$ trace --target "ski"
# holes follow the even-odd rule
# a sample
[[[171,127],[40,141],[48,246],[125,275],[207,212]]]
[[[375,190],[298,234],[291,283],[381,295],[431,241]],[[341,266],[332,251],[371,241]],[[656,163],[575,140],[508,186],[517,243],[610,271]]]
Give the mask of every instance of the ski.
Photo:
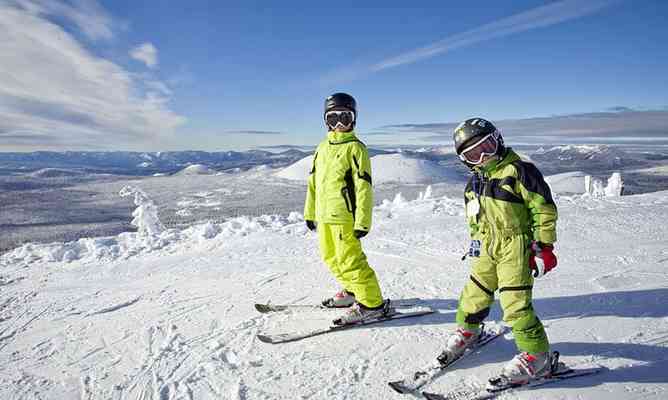
[[[307,338],[329,333],[351,329],[364,326],[386,322],[398,319],[417,317],[427,315],[435,311],[431,309],[423,309],[423,310],[408,312],[395,312],[380,318],[372,319],[352,324],[342,325],[331,325],[327,327],[306,331],[275,334],[258,334],[257,337],[261,342],[273,344],[283,343],[296,341]]]
[[[260,303],[256,303],[254,306],[257,311],[261,313],[266,313],[287,311],[294,310],[341,310],[346,308],[344,307],[327,307],[321,304],[282,304]],[[409,307],[419,304],[422,300],[419,298],[407,299],[391,300],[390,306],[394,308]]]
[[[428,365],[402,380],[389,382],[389,386],[400,394],[418,393],[419,389],[428,383],[445,373],[449,368],[460,360],[465,358],[478,350],[495,339],[502,335],[507,331],[507,327],[501,327],[494,330],[486,329],[483,325],[482,333],[475,345],[467,349],[461,356],[450,361],[442,361],[439,357]]]
[[[573,378],[592,375],[602,372],[605,368],[597,367],[598,368],[578,369],[569,369],[555,373],[550,376],[531,381],[525,384],[516,384],[490,385],[485,388],[473,388],[461,390],[456,390],[443,395],[434,393],[426,392],[422,393],[425,398],[429,400],[487,400],[492,399],[501,394],[513,390],[513,391],[526,390],[553,383]]]

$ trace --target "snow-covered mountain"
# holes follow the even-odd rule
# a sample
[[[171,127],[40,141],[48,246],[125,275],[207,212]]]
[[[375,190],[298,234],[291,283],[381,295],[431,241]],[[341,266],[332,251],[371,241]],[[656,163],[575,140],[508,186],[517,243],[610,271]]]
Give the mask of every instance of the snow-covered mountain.
[[[84,174],[82,171],[69,169],[53,168],[44,168],[33,172],[29,174],[30,177],[37,178],[52,178],[73,177],[80,176]]]
[[[641,164],[640,160],[633,156],[618,148],[605,145],[565,145],[563,146],[556,146],[548,149],[540,148],[531,154],[531,159],[540,165],[544,164],[548,167],[551,165],[555,165],[562,170],[566,168],[571,169],[607,170],[621,168]]]
[[[229,151],[219,152],[187,151],[163,152],[75,152],[71,151],[63,152],[0,153],[0,173],[34,171],[45,168],[76,169],[99,173],[101,172],[132,175],[151,175],[155,173],[173,173],[179,171],[188,165],[199,164],[218,170],[229,169],[237,167],[248,168],[253,166],[266,164],[276,166],[282,166],[290,164],[304,157],[307,153],[292,149],[280,153],[258,150],[242,152]]]
[[[317,238],[304,227],[300,214],[232,218],[220,224],[207,223],[180,230],[164,228],[103,238],[90,238],[68,243],[45,245],[25,245],[0,257],[0,398],[97,399],[401,399],[386,385],[432,360],[443,348],[446,334],[454,328],[455,310],[461,288],[469,278],[469,264],[460,260],[468,242],[461,199],[427,196],[428,190],[418,200],[406,201],[400,196],[375,208],[373,230],[363,241],[370,262],[379,276],[384,296],[395,299],[422,298],[422,304],[437,310],[433,315],[329,334],[282,345],[263,344],[256,339],[258,333],[291,331],[324,326],[341,311],[312,311],[259,314],[253,309],[254,302],[315,304],[338,289],[319,256]],[[545,325],[554,350],[560,351],[562,360],[575,367],[604,366],[604,373],[505,396],[520,399],[664,399],[668,389],[668,317],[667,224],[646,223],[668,213],[668,192],[605,199],[575,196],[557,199],[560,214],[557,246],[558,268],[534,284],[534,306]],[[483,383],[517,351],[509,333],[426,388],[435,393]],[[157,214],[139,205],[134,216]],[[494,306],[489,321],[501,320],[498,306]]]
[[[176,175],[210,175],[215,173],[215,171],[211,169],[207,166],[202,164],[194,164],[188,166],[177,173]]]
[[[433,161],[408,156],[402,153],[396,154],[378,155],[371,158],[373,173],[373,178],[376,183],[411,183],[424,184],[440,182],[454,182],[461,181],[465,178],[457,171],[440,165]]]

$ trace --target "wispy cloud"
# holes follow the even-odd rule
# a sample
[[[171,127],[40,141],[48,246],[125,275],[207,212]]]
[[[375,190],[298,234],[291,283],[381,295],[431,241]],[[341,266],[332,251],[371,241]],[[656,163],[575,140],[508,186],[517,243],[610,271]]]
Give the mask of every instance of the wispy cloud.
[[[360,134],[363,136],[392,136],[401,134],[401,130],[389,130],[385,131],[379,131],[361,132]]]
[[[647,140],[651,138],[668,138],[668,110],[645,110],[641,111],[628,107],[618,106],[612,108],[616,111],[595,112],[520,119],[509,119],[493,121],[506,137],[526,141],[539,142],[548,138],[552,141],[593,138],[611,140],[621,139],[630,140]],[[449,142],[452,137],[452,132],[459,122],[448,122],[444,123],[414,123],[390,125],[378,128],[405,134],[415,134],[419,140],[427,142]]]
[[[322,81],[331,83],[349,81],[370,74],[392,68],[421,61],[438,55],[442,55],[452,50],[512,34],[553,25],[592,14],[623,0],[562,0],[532,9],[486,24],[476,28],[449,36],[428,45],[405,52],[369,65],[340,69],[326,76]]]
[[[151,68],[155,68],[158,63],[158,51],[152,43],[147,42],[140,45],[136,47],[130,51],[130,56],[134,59],[143,62],[147,67]]]
[[[7,5],[18,7],[33,15],[43,17],[55,17],[62,18],[72,23],[88,38],[93,40],[106,39],[111,39],[113,36],[113,19],[96,0],[72,0],[68,2],[60,0],[7,0]]]
[[[259,130],[227,130],[223,133],[232,134],[253,135],[279,135],[286,134],[283,132],[275,131]]]
[[[382,126],[381,129],[387,129],[396,132],[406,131],[417,132],[425,132],[429,133],[440,132],[451,132],[459,123],[408,123],[406,124],[398,124]]]
[[[635,110],[633,109],[628,107],[622,106],[617,106],[613,107],[609,107],[607,110],[609,111],[616,112],[630,112]]]
[[[46,17],[52,16],[76,21],[82,32],[92,39],[110,38],[113,31],[111,22],[98,4],[92,1],[76,1],[69,3],[56,0],[43,1],[16,1],[0,4],[0,149],[9,149],[32,140],[36,146],[50,147],[55,141],[69,144],[70,148],[86,147],[93,145],[103,148],[124,148],[142,142],[149,143],[170,134],[175,128],[185,122],[185,118],[171,111],[168,106],[170,91],[164,83],[131,73],[113,62],[97,57],[90,52],[70,33]],[[91,21],[86,21],[85,15],[91,16]]]

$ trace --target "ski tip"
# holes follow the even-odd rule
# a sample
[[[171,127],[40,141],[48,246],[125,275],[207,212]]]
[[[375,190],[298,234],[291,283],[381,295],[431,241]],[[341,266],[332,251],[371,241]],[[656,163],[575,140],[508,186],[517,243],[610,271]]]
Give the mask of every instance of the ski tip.
[[[412,391],[405,387],[402,383],[402,381],[391,381],[393,382],[388,382],[388,384],[392,389],[401,394],[407,394],[412,392]]]
[[[254,306],[257,311],[261,313],[266,313],[271,311],[271,308],[266,304],[262,304],[256,303]]]
[[[447,398],[441,395],[433,393],[426,392],[422,392],[423,397],[428,400],[447,400]]]
[[[264,343],[268,343],[273,344],[274,342],[271,337],[265,335],[259,334],[256,336],[258,339],[258,340]]]

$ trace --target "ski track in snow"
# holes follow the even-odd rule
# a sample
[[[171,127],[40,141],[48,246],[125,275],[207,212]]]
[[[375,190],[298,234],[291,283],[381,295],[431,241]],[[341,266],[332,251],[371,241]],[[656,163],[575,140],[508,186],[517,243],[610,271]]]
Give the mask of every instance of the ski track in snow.
[[[377,271],[385,297],[396,299],[419,297],[438,312],[428,316],[320,336],[293,343],[270,345],[257,341],[256,334],[310,328],[329,323],[336,311],[315,310],[259,314],[252,308],[255,301],[315,303],[338,288],[319,258],[316,235],[294,226],[288,217],[272,228],[252,229],[236,225],[242,235],[213,234],[210,226],[205,236],[183,235],[166,248],[120,259],[49,262],[33,258],[3,264],[0,285],[0,398],[176,400],[187,399],[400,399],[385,383],[422,366],[440,352],[454,321],[458,295],[469,274],[469,263],[459,260],[469,244],[459,201],[440,199],[385,203],[376,210],[375,227],[363,243],[371,264]],[[545,324],[552,343],[567,363],[580,366],[602,365],[610,369],[601,374],[551,385],[537,390],[505,394],[499,398],[536,399],[666,399],[668,393],[668,272],[665,268],[667,226],[648,222],[668,213],[668,191],[653,194],[606,199],[569,198],[559,202],[559,268],[535,284],[535,307]],[[511,333],[425,388],[433,392],[445,392],[461,385],[480,386],[515,353]],[[496,304],[489,319],[500,320],[500,312]]]

